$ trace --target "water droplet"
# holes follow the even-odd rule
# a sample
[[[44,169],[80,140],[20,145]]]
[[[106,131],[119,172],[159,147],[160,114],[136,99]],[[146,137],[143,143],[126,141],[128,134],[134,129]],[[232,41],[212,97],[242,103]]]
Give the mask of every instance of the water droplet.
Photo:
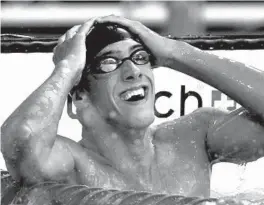
[[[250,85],[246,86],[251,89],[254,88]]]
[[[112,111],[109,113],[109,117],[113,119],[114,118],[116,118],[117,114],[115,111]]]
[[[111,136],[113,139],[117,139],[117,137],[118,137],[116,133],[112,133]]]
[[[134,141],[135,145],[140,145],[140,141],[141,140],[137,139]]]

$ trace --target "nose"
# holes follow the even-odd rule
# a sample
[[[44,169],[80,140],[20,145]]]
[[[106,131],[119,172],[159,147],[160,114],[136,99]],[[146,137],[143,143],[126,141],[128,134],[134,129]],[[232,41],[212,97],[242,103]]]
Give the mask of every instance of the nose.
[[[142,78],[142,74],[141,69],[132,62],[130,61],[126,61],[124,64],[123,74],[122,76],[124,81],[128,82],[131,81],[135,81]]]

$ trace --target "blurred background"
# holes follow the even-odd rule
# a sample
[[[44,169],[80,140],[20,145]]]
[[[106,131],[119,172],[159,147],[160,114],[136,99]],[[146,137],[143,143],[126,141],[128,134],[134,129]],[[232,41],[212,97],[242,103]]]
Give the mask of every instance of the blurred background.
[[[140,21],[160,34],[178,37],[186,36],[223,35],[264,35],[264,2],[244,1],[240,2],[226,1],[221,2],[211,1],[71,1],[56,1],[1,1],[1,33],[10,33],[22,35],[30,35],[42,37],[57,37],[63,34],[74,25],[83,23],[90,17],[114,14]],[[52,53],[1,53],[0,58],[0,92],[2,96],[9,96],[1,101],[0,125],[11,113],[33,90],[40,85],[53,70]],[[211,188],[212,186],[212,196],[234,195],[245,198],[259,198],[264,196],[264,180],[263,176],[264,164],[264,157],[255,162],[249,163],[245,166],[240,166],[229,163],[221,163],[213,166]],[[169,118],[158,118],[158,122],[178,117],[180,112],[180,89],[182,85],[186,86],[186,92],[193,90],[200,94],[205,106],[212,106],[212,96],[215,89],[190,77],[165,68],[161,68],[154,72],[156,79],[157,91],[168,91],[172,93],[172,98],[161,98],[156,104],[158,111],[165,113],[171,108],[176,112]],[[226,51],[209,51],[217,55],[239,61],[258,68],[264,70],[264,64],[263,60],[264,50],[256,50]],[[73,140],[79,141],[81,132],[80,125],[75,121],[69,119],[65,110],[59,128],[59,134],[66,136],[71,136]],[[216,104],[223,109],[231,110],[240,106],[222,93]],[[186,114],[197,108],[197,99],[187,98],[186,103]],[[6,169],[3,158],[0,158],[0,169]]]
[[[245,34],[247,35],[264,33],[264,2],[258,1],[220,1],[222,2],[214,1],[65,1],[56,1],[2,1],[1,15],[2,33],[12,33],[44,35],[50,35],[54,36],[63,34],[70,26],[84,22],[91,17],[114,14],[143,22],[147,26],[164,35],[180,36],[187,35],[202,35]]]

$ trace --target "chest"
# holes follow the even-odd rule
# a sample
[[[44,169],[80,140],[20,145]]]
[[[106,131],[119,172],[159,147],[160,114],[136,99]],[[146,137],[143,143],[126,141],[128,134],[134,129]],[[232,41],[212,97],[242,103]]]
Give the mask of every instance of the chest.
[[[205,133],[200,126],[194,126],[193,124],[185,123],[181,123],[177,128],[174,124],[173,129],[169,126],[164,127],[156,132],[154,137],[155,153],[155,159],[152,165],[150,183],[154,187],[154,191],[159,191],[164,190],[164,192],[172,194],[204,196],[208,196],[210,192],[210,187],[211,165],[208,158],[205,142],[204,143]]]
[[[78,183],[102,187],[120,189],[132,189],[140,191],[146,191],[158,193],[172,194],[190,196],[199,196],[208,197],[210,192],[210,183],[211,167],[206,152],[206,146],[199,140],[203,134],[200,130],[186,129],[181,131],[182,127],[177,130],[177,135],[169,129],[162,130],[156,133],[155,140],[153,142],[155,149],[155,157],[147,168],[138,167],[138,169],[132,171],[130,170],[119,172],[114,167],[108,166],[103,166],[96,160],[89,160],[84,156],[79,164]]]
[[[117,172],[115,168],[108,166],[104,166],[96,167],[92,170],[91,166],[84,166],[85,159],[81,162],[83,162],[79,172],[77,172],[77,180],[79,184],[86,184],[89,186],[103,187],[109,189],[125,189],[129,190],[131,189],[139,191],[146,191],[156,193],[161,193],[174,195],[195,196],[208,197],[210,193],[210,164],[205,159],[202,153],[198,153],[194,152],[193,155],[184,153],[180,148],[175,150],[171,145],[165,144],[157,146],[156,154],[156,158],[148,169],[142,170],[139,166],[139,169],[133,172]],[[90,161],[86,163],[91,163]]]
[[[150,173],[151,177],[148,183],[152,186],[154,192],[159,192],[162,190],[167,193],[171,194],[188,195],[192,196],[194,195],[198,196],[202,196],[206,195],[210,188],[210,179],[211,169],[210,164],[207,159],[205,151],[201,149],[194,145],[160,143],[156,148],[156,159],[152,166],[151,172]]]

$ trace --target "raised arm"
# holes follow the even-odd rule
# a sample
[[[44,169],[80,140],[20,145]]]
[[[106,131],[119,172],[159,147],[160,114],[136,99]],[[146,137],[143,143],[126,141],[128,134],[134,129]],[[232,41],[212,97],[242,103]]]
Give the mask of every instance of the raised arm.
[[[157,34],[138,22],[129,20],[121,17],[111,16],[99,18],[98,23],[104,23],[117,24],[126,28],[136,35],[145,45],[149,49],[156,61],[157,66],[165,66],[181,72],[200,80],[216,88],[224,93],[243,106],[243,108],[228,114],[220,111],[213,111],[208,115],[210,123],[207,138],[208,145],[211,153],[214,153],[214,159],[218,158],[235,161],[250,161],[263,156],[264,140],[264,72],[253,67],[208,53],[198,49],[184,42],[168,39]]]
[[[206,137],[208,152],[212,161],[217,162],[223,161],[237,163],[244,163],[256,160],[264,155],[264,76],[264,72],[250,66],[211,54],[195,48],[185,43],[179,43],[179,51],[174,52],[171,57],[167,66],[196,78],[216,88],[224,93],[243,106],[241,108],[229,113],[217,110],[214,111],[213,116],[210,122],[208,132]]]
[[[19,180],[24,179],[29,183],[33,183],[47,179],[54,179],[58,180],[62,179],[72,171],[74,167],[74,161],[66,142],[60,138],[57,138],[57,130],[67,96],[69,92],[79,79],[85,64],[85,56],[86,52],[85,43],[85,38],[93,23],[93,19],[82,26],[75,26],[59,39],[58,44],[54,51],[54,59],[55,68],[53,72],[43,84],[38,88],[18,107],[4,123],[1,128],[2,133],[1,142],[1,148],[8,170],[15,179]]]
[[[157,66],[165,66],[191,76],[212,86],[223,92],[240,104],[245,108],[264,119],[264,94],[263,90],[264,84],[264,72],[252,67],[239,62],[224,58],[218,56],[201,50],[181,41],[172,40],[165,37],[163,37],[149,29],[139,22],[130,20],[112,15],[97,19],[98,23],[113,24],[117,24],[127,29],[131,32],[135,34],[150,51],[155,59]]]

